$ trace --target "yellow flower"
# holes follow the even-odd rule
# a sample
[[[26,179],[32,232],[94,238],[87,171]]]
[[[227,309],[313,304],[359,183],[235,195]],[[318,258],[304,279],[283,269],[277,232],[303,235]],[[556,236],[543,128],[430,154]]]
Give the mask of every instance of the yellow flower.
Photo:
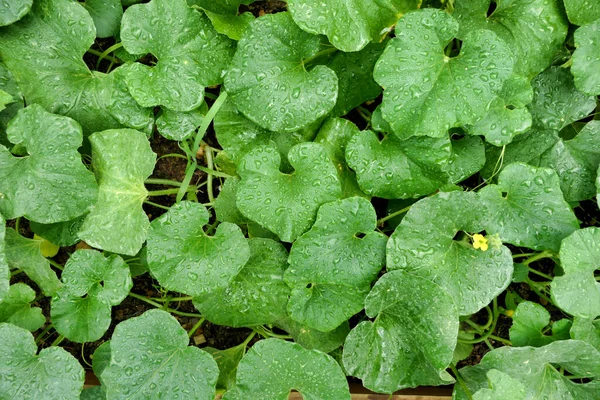
[[[476,249],[480,249],[483,251],[487,251],[488,249],[488,241],[483,235],[479,234],[474,234],[472,238],[473,240],[473,247]]]

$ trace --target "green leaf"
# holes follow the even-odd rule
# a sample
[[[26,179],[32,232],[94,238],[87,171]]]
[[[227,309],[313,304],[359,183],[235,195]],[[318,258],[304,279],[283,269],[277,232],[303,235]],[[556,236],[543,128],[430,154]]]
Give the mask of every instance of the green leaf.
[[[584,341],[590,344],[600,351],[600,319],[595,320],[591,318],[575,317],[570,331],[571,338]]]
[[[234,15],[238,13],[239,6],[243,4],[247,5],[253,2],[255,0],[221,0],[217,1],[209,0],[186,0],[190,6],[195,5],[205,10],[215,13],[226,15]]]
[[[449,181],[449,177],[445,170],[448,161],[451,155],[451,146],[448,138],[411,138],[403,140],[392,134],[388,134],[381,142],[373,131],[363,131],[353,135],[346,147],[346,159],[350,168],[355,171],[359,186],[366,193],[373,196],[391,199],[419,197],[433,192]]]
[[[205,347],[202,349],[212,355],[218,366],[219,370],[219,377],[217,383],[217,389],[228,390],[235,386],[235,377],[238,365],[245,353],[246,349],[246,343],[223,350],[219,350],[211,347]]]
[[[103,387],[101,386],[93,386],[85,388],[84,388],[80,395],[79,400],[106,400],[106,394]]]
[[[70,354],[61,348],[53,346],[42,350],[36,355],[37,347],[30,332],[14,325],[0,322],[0,335],[3,339],[0,343],[0,391],[0,397],[7,399],[33,399],[37,398],[68,399],[78,398],[83,388],[85,373],[78,361]]]
[[[236,386],[224,395],[223,400],[228,400],[262,398],[276,400],[287,400],[292,389],[297,390],[307,399],[339,400],[351,398],[345,375],[335,360],[328,355],[316,350],[306,350],[297,344],[277,339],[266,339],[258,342],[249,350],[239,363],[236,378]]]
[[[228,287],[242,269],[250,257],[250,248],[239,226],[226,222],[221,223],[213,236],[209,236],[202,228],[209,222],[209,214],[205,207],[195,202],[183,201],[171,207],[169,211],[153,221],[148,236],[147,259],[150,272],[164,288],[193,296],[207,295]]]
[[[81,343],[92,342],[100,339],[109,327],[111,320],[111,307],[119,304],[124,300],[132,286],[132,282],[129,268],[122,258],[117,255],[112,255],[107,258],[101,253],[94,250],[79,250],[72,254],[65,266],[61,277],[64,285],[52,299],[51,310],[51,316],[53,324],[57,331],[71,341]]]
[[[554,55],[560,50],[567,35],[568,22],[564,16],[561,1],[553,0],[526,0],[494,1],[496,8],[492,14],[488,16],[488,11],[492,0],[464,0],[456,2],[453,14],[460,24],[459,38],[464,40],[469,33],[481,29],[488,29],[493,31],[509,45],[514,55],[515,61],[515,72],[530,79],[545,69],[552,63]]]
[[[245,12],[239,15],[224,15],[215,13],[205,10],[205,12],[217,32],[226,36],[233,40],[239,41],[248,26],[255,18],[251,13]]]
[[[275,323],[287,315],[286,307],[290,291],[283,279],[284,272],[287,267],[288,254],[282,244],[270,239],[255,238],[248,240],[250,256],[246,263],[228,286],[199,296],[194,299],[194,305],[206,319],[216,324],[234,327],[263,325]],[[235,248],[237,252],[240,252],[239,248]]]
[[[594,21],[600,18],[600,4],[587,0],[564,0],[564,5],[569,19],[573,24],[581,26]]]
[[[361,50],[370,42],[378,42],[389,33],[402,14],[420,7],[421,0],[388,0],[384,1],[370,0],[335,0],[328,3],[326,8],[319,0],[288,0],[288,7],[295,23],[305,31],[315,34],[324,34],[335,47],[345,52],[355,52]]]
[[[382,106],[383,117],[389,122],[395,134],[402,138],[413,136],[443,137],[451,127],[473,124],[486,115],[490,103],[500,91],[505,80],[511,76],[513,65],[511,50],[496,34],[487,30],[475,30],[464,37],[460,55],[453,58],[447,57],[444,52],[445,47],[458,33],[458,23],[452,16],[439,10],[425,9],[410,13],[401,18],[395,29],[396,37],[389,42],[385,51],[375,66],[374,75],[376,81],[385,88]]]
[[[526,400],[526,390],[522,383],[506,374],[497,370],[493,369],[487,372],[487,376],[489,383],[489,388],[483,388],[477,391],[473,396],[473,400],[492,400],[501,399],[522,400]]]
[[[233,43],[228,38],[218,35],[205,15],[198,11],[189,7],[185,0],[153,0],[148,3],[130,6],[124,13],[121,26],[121,38],[124,48],[131,54],[152,53],[158,60],[155,66],[149,66],[139,63],[133,64],[128,72],[127,85],[132,95],[139,104],[145,107],[161,105],[175,111],[190,111],[200,106],[203,101],[205,86],[215,85],[221,83],[221,72],[230,62],[233,52]]]
[[[51,114],[38,105],[34,104],[18,112],[17,116],[10,123],[7,131],[9,140],[13,143],[26,148],[28,155],[24,157],[14,157],[4,146],[0,146],[0,174],[4,177],[0,183],[0,211],[9,219],[24,216],[33,221],[44,223],[53,223],[72,219],[82,214],[92,206],[97,196],[98,189],[92,173],[86,169],[77,150],[82,145],[82,132],[78,124],[70,118]]]
[[[572,340],[559,340],[543,347],[515,347],[507,346],[495,349],[485,355],[478,365],[463,368],[459,371],[471,393],[475,393],[481,389],[489,386],[486,374],[491,370],[497,370],[517,381],[525,388],[525,399],[596,399],[600,389],[600,382],[596,379],[600,377],[600,354],[591,346],[584,342]],[[571,374],[588,378],[597,378],[588,383],[582,384],[575,380],[570,380],[557,370],[562,367]],[[465,400],[469,398],[465,393],[463,387],[457,384],[454,388],[453,399],[458,400]]]
[[[17,81],[28,104],[37,103],[44,107],[47,111],[68,116],[76,120],[83,128],[85,135],[102,130],[121,127],[124,119],[147,118],[149,111],[138,106],[128,92],[111,93],[114,70],[110,75],[95,71],[90,71],[82,57],[94,42],[96,35],[93,20],[83,6],[71,0],[35,0],[31,11],[23,19],[7,28],[0,31],[0,42],[2,42],[2,59]],[[128,104],[127,109],[113,105]],[[140,127],[127,125],[133,128]]]
[[[6,109],[6,105],[13,103],[13,96],[6,92],[2,90],[0,90],[0,112],[5,110]]]
[[[191,111],[185,112],[172,111],[168,109],[163,108],[162,113],[157,119],[156,122],[157,129],[162,136],[170,140],[182,141],[192,136],[195,131],[201,124],[204,117],[208,111],[208,107],[204,101],[200,107]]]
[[[558,251],[561,241],[579,228],[579,223],[569,204],[564,200],[557,175],[554,170],[547,168],[537,168],[521,163],[513,163],[503,169],[499,176],[497,185],[488,185],[479,191],[480,196],[490,212],[487,230],[488,234],[499,234],[501,240],[508,243],[537,250],[548,250]]]
[[[92,358],[92,365],[93,371],[96,377],[103,383],[102,374],[105,369],[110,364],[111,356],[110,339],[100,345],[94,352]]]
[[[554,279],[551,286],[552,290],[552,296],[559,307],[564,311],[572,315],[587,318],[593,318],[600,315],[600,284],[595,280],[594,273],[598,267],[598,259],[600,259],[600,228],[590,227],[575,232],[563,240],[560,250],[560,259],[564,275]]]
[[[213,400],[219,371],[216,363],[208,353],[196,347],[188,346],[189,340],[187,333],[175,318],[165,311],[154,309],[122,322],[116,327],[111,340],[111,364],[101,373],[108,399],[131,399],[170,398],[177,396],[202,400]]]
[[[488,250],[475,249],[466,234],[456,237],[458,231],[473,234],[487,229],[487,210],[478,195],[472,192],[440,192],[439,194],[421,200],[412,206],[390,238],[387,247],[387,270],[401,269],[406,272],[426,278],[444,288],[454,299],[460,315],[467,315],[477,312],[505,290],[510,283],[513,270],[513,264],[510,250],[504,246],[497,248],[490,246]]]
[[[276,326],[288,332],[292,337],[294,341],[303,347],[310,350],[315,349],[325,353],[329,353],[338,348],[343,344],[350,330],[347,320],[331,332],[322,332],[299,323],[288,317],[279,321]]]
[[[6,255],[6,246],[5,242],[6,230],[6,222],[1,213],[0,215],[0,305],[9,294],[10,276],[11,278],[10,271]]]
[[[576,50],[573,54],[571,72],[574,77],[575,86],[582,92],[594,95],[600,95],[600,19],[579,28],[574,34]],[[600,7],[598,7],[598,17],[600,18]]]
[[[134,256],[141,248],[146,239],[150,221],[141,206],[148,194],[143,182],[152,174],[156,160],[156,154],[152,152],[145,134],[131,129],[121,129],[119,130],[109,130],[92,134],[89,139],[92,145],[92,163],[99,185],[99,194],[97,202],[86,219],[78,236],[90,245],[104,250]]]
[[[21,19],[26,14],[30,11],[33,1],[34,0],[7,0],[0,3],[0,27],[9,25]]]
[[[365,387],[376,392],[392,393],[398,389],[423,385],[438,385],[451,382],[451,378],[444,372],[452,360],[458,332],[458,314],[451,296],[439,286],[429,280],[401,271],[392,271],[382,276],[366,298],[365,309],[368,317],[376,318],[374,322],[364,321],[358,324],[350,333],[344,345],[343,362],[348,373],[361,379]]]
[[[238,177],[234,176],[233,177],[227,178],[221,188],[218,196],[215,200],[214,205],[217,220],[221,222],[228,222],[240,225],[248,224],[248,220],[240,213],[236,205],[237,190],[240,180]]]
[[[452,154],[448,162],[446,170],[451,182],[456,184],[470,177],[481,170],[485,164],[486,160],[484,143],[479,137],[465,136],[463,138],[451,141],[452,145]]]
[[[94,22],[96,29],[96,36],[99,38],[105,38],[118,35],[119,31],[123,10],[120,0],[86,0],[83,5],[88,11]]]
[[[247,153],[238,166],[241,181],[238,187],[237,202],[238,209],[246,217],[260,224],[278,235],[283,242],[292,242],[300,235],[309,229],[313,222],[320,205],[341,197],[341,188],[336,169],[323,146],[316,143],[302,143],[292,147],[288,155],[288,160],[295,171],[291,174],[280,173],[281,157],[275,149],[265,146],[260,146]]]
[[[0,62],[0,90],[4,91],[12,96],[12,101],[8,104],[4,110],[0,111],[0,145],[10,146],[10,142],[6,139],[6,130],[8,122],[16,115],[18,111],[24,107],[24,101],[20,90],[10,71]]]
[[[311,229],[296,240],[291,249],[289,260],[290,266],[285,272],[284,279],[292,290],[288,306],[288,310],[292,318],[300,323],[324,332],[331,331],[363,309],[364,301],[374,280],[385,263],[385,248],[387,236],[374,231],[377,225],[377,218],[375,210],[369,201],[361,197],[352,197],[343,200],[327,203],[320,207],[316,220]],[[360,239],[357,234],[365,234]]]
[[[251,22],[238,43],[237,50],[225,78],[225,88],[231,97],[236,107],[248,118],[262,127],[276,132],[291,132],[304,128],[330,112],[336,103],[338,88],[338,78],[330,68],[320,65],[308,70],[306,64],[318,56],[321,49],[320,37],[303,32],[293,21],[288,12],[266,15]]]
[[[550,313],[541,305],[530,301],[526,301],[519,304],[513,316],[513,323],[509,331],[511,343],[515,346],[529,346],[540,347],[558,340],[565,340],[570,338],[569,331],[572,322],[566,318],[552,323],[552,335],[547,335],[543,333],[545,329],[550,323]]]
[[[36,295],[35,291],[23,283],[17,283],[10,286],[7,296],[0,304],[0,322],[6,322],[20,327],[32,332],[36,331],[46,323],[46,318],[42,313],[42,309],[38,307],[31,307],[30,303],[34,302]]]
[[[30,222],[30,227],[33,232],[43,238],[58,246],[63,247],[75,245],[79,241],[78,234],[87,215],[85,214],[75,219],[68,221],[59,222],[51,224],[42,224],[34,222]]]
[[[32,280],[37,284],[45,295],[48,296],[55,294],[62,285],[55,273],[50,267],[48,260],[41,255],[41,245],[44,240],[29,239],[20,235],[12,228],[6,229],[5,244],[5,248],[6,262],[11,269],[20,269]]]

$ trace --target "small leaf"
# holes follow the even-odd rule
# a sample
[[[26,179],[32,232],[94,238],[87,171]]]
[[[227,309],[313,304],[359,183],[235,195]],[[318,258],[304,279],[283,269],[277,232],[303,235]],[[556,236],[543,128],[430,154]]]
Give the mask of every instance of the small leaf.
[[[339,348],[344,342],[350,330],[349,325],[347,321],[343,323],[335,329],[329,332],[322,332],[299,323],[288,317],[279,321],[275,326],[286,331],[291,335],[294,341],[303,347],[310,350],[315,349],[325,353],[329,353]]]
[[[423,385],[437,385],[449,383],[450,378],[444,372],[452,360],[458,333],[458,314],[451,296],[439,286],[428,280],[400,271],[391,271],[382,276],[366,298],[365,307],[367,315],[376,321],[362,321],[350,333],[344,345],[343,362],[348,373],[361,379],[365,388],[384,393],[392,393],[398,389]]]
[[[596,95],[600,95],[600,19],[577,29],[574,36],[576,49],[572,57],[573,63],[571,69],[574,79],[575,86],[581,91],[588,94]],[[598,8],[598,18],[600,18],[600,5]]]
[[[58,222],[51,224],[42,224],[34,222],[30,222],[30,229],[36,234],[61,247],[65,247],[74,245],[79,242],[78,233],[82,226],[87,214],[81,216],[69,221]]]
[[[600,319],[595,320],[591,318],[575,317],[570,331],[571,338],[578,340],[584,341],[590,344],[600,351]]]
[[[470,177],[480,171],[483,167],[486,161],[484,144],[479,137],[465,136],[463,138],[451,141],[452,145],[452,154],[448,162],[446,171],[450,178],[451,182],[458,183]]]
[[[108,251],[134,256],[141,248],[146,239],[150,221],[141,206],[148,194],[143,182],[153,173],[156,157],[145,135],[138,131],[127,129],[119,130],[109,130],[92,134],[89,139],[92,145],[92,163],[99,185],[99,193],[98,200],[82,226],[79,237],[90,245]]]
[[[560,250],[561,265],[564,272],[563,276],[556,277],[551,284],[552,296],[560,308],[571,315],[588,318],[594,318],[600,315],[600,284],[596,282],[594,275],[599,266],[598,261],[600,257],[600,228],[590,227],[575,232],[563,240]]]
[[[321,47],[320,37],[303,32],[293,21],[287,12],[266,15],[251,22],[239,41],[236,53],[224,80],[225,87],[239,111],[258,125],[269,130],[279,132],[291,132],[304,128],[330,112],[336,103],[338,88],[338,77],[329,67],[319,65],[307,71],[305,64],[317,56]]]
[[[542,305],[528,301],[526,301],[519,304],[513,315],[513,323],[509,331],[511,343],[515,346],[529,346],[540,347],[558,340],[566,340],[570,338],[569,331],[572,322],[566,318],[552,323],[552,335],[547,335],[542,332],[550,323],[550,314]]]
[[[96,29],[96,36],[99,38],[105,38],[117,35],[119,32],[123,10],[120,0],[86,0],[83,5],[88,11],[94,22]]]
[[[21,19],[24,15],[28,13],[32,6],[33,0],[7,0],[0,3],[0,27],[9,25]]]
[[[493,369],[487,373],[490,388],[483,388],[477,391],[473,396],[473,400],[494,400],[501,399],[522,400],[526,400],[526,390],[522,383],[506,374],[497,370]]]
[[[0,302],[0,322],[6,322],[20,327],[26,329],[31,332],[34,332],[43,326],[46,322],[46,318],[42,313],[42,309],[38,307],[31,307],[31,303],[35,301],[36,295],[35,291],[23,283],[17,283],[10,286],[8,293],[4,301]]]
[[[594,21],[600,18],[600,4],[587,0],[564,0],[564,5],[569,19],[573,24],[581,26]]]
[[[203,119],[209,109],[204,101],[199,108],[186,112],[182,112],[174,111],[164,108],[161,115],[157,118],[156,123],[157,129],[162,136],[170,140],[182,141],[190,137],[201,124]]]
[[[316,350],[306,350],[297,344],[284,341],[280,339],[266,339],[258,342],[249,350],[239,363],[236,378],[236,386],[224,395],[223,400],[235,400],[261,398],[276,400],[287,400],[292,389],[299,391],[307,399],[340,400],[351,398],[345,375],[335,360],[328,355]]]
[[[248,152],[237,167],[241,180],[238,186],[237,203],[238,208],[243,215],[277,234],[283,242],[292,242],[300,235],[310,228],[320,205],[341,197],[341,188],[336,169],[323,146],[315,143],[301,143],[291,148],[287,159],[295,170],[292,174],[284,174],[280,172],[281,157],[275,149],[265,146],[260,146]]]
[[[255,0],[221,0],[217,1],[207,0],[186,0],[190,6],[195,5],[205,10],[215,13],[226,15],[236,15],[238,12],[239,6],[243,4],[247,5],[253,2]]]
[[[148,267],[151,273],[164,288],[193,296],[207,295],[228,287],[249,259],[250,251],[247,241],[239,227],[225,221],[217,227],[214,236],[210,236],[202,229],[209,222],[209,214],[205,207],[198,203],[183,201],[171,207],[169,211],[153,221],[148,235],[147,254]]]
[[[93,371],[96,377],[103,383],[102,374],[105,369],[110,364],[111,356],[110,339],[100,345],[94,352],[92,358],[92,365]]]
[[[122,322],[116,327],[111,340],[111,364],[101,373],[108,399],[134,399],[163,398],[176,396],[191,397],[200,400],[213,400],[219,371],[216,363],[208,353],[196,347],[188,346],[189,340],[187,333],[175,318],[165,311],[154,309]]]
[[[324,204],[319,210],[314,224],[311,229],[296,240],[291,249],[289,260],[290,266],[283,277],[292,290],[288,306],[288,310],[292,318],[300,323],[324,332],[331,331],[363,309],[364,300],[370,290],[371,282],[375,280],[385,261],[385,248],[387,236],[374,231],[378,222],[375,210],[369,201],[361,197],[353,197]],[[365,234],[359,239],[356,234]]]
[[[6,104],[6,108],[0,112],[0,145],[10,146],[11,145],[6,136],[6,130],[8,122],[14,118],[18,111],[24,107],[24,101],[20,90],[15,80],[10,72],[4,64],[0,63],[0,89],[11,96],[11,101]]]
[[[487,231],[490,234],[499,234],[502,241],[523,247],[527,247],[536,250],[551,250],[558,251],[562,239],[566,237],[579,228],[579,223],[571,208],[565,200],[560,189],[558,177],[552,168],[537,168],[521,163],[513,163],[503,169],[499,176],[497,185],[488,185],[479,191],[480,196],[490,212]]]
[[[41,240],[40,248],[41,254],[43,257],[47,258],[51,258],[57,255],[60,248],[60,246],[58,246],[52,243],[46,239],[36,234],[34,234],[33,239],[36,240]]]
[[[240,213],[236,205],[236,200],[238,187],[240,180],[238,177],[235,176],[227,178],[222,186],[221,186],[219,194],[214,203],[214,207],[216,215],[218,221],[223,222],[228,222],[240,225],[248,224],[248,220]]]
[[[238,365],[245,353],[246,349],[246,343],[223,350],[219,350],[211,347],[205,347],[202,349],[212,355],[219,368],[219,377],[217,383],[217,389],[228,390],[235,386],[235,377]]]
[[[217,32],[226,36],[233,40],[239,41],[248,26],[255,18],[249,11],[238,15],[226,15],[214,13],[207,10],[203,10],[211,21],[213,26]]]

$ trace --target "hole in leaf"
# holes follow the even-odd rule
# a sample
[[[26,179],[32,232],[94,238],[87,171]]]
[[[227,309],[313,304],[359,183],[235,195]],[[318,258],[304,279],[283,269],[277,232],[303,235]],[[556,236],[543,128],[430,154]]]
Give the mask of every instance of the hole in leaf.
[[[313,285],[314,284],[310,283],[306,285],[306,289],[312,289]]]
[[[507,198],[508,193],[506,192],[502,192],[502,196],[503,198]]]
[[[456,241],[462,241],[466,235],[463,231],[459,231],[454,235],[453,240]]]
[[[456,39],[454,39],[447,45],[444,51],[444,53],[447,57],[452,58],[458,56],[460,53],[462,45],[462,40]]]
[[[515,108],[515,106],[513,105],[508,105],[507,104],[506,109],[510,110],[514,110]]]
[[[360,239],[366,236],[366,234],[361,232],[359,233],[358,233],[354,235],[355,237]]]
[[[487,17],[489,17],[493,14],[497,7],[497,5],[495,1],[492,1],[490,4],[490,5],[487,12]]]

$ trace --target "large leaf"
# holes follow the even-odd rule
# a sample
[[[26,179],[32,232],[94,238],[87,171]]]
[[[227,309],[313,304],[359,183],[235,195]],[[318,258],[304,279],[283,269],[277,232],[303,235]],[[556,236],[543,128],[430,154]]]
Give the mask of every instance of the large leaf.
[[[564,16],[560,0],[522,0],[494,1],[496,7],[493,13],[488,16],[488,11],[492,0],[462,0],[455,3],[454,15],[460,23],[460,30],[459,37],[464,40],[470,32],[480,29],[490,29],[503,39],[512,49],[516,61],[515,66],[515,72],[530,79],[542,71],[552,63],[554,55],[559,51],[567,35],[568,22]]]
[[[36,299],[36,292],[24,283],[12,284],[4,301],[0,302],[0,322],[6,322],[34,332],[46,323],[46,318],[42,313],[42,309],[38,307],[31,307],[31,303]]]
[[[194,298],[194,305],[206,319],[216,324],[234,327],[273,324],[287,315],[286,306],[290,290],[283,280],[283,274],[287,266],[288,253],[281,244],[270,239],[254,238],[248,240],[250,252],[250,258],[228,286]],[[235,250],[239,252],[239,248]]]
[[[363,131],[357,133],[351,138],[346,147],[346,159],[350,167],[355,171],[359,186],[366,193],[373,196],[391,199],[419,197],[433,192],[448,182],[450,177],[446,171],[446,165],[451,155],[451,146],[448,138],[410,138],[403,140],[392,134],[388,134],[381,142],[373,131]]]
[[[243,215],[277,234],[282,241],[291,242],[311,227],[320,205],[338,199],[342,194],[336,168],[322,145],[314,143],[302,143],[293,147],[288,154],[288,160],[295,171],[291,174],[280,173],[281,157],[275,149],[265,146],[260,146],[247,153],[238,166],[238,171],[242,180],[238,186],[237,201],[238,208]]]
[[[445,47],[458,33],[458,23],[452,16],[439,10],[425,9],[410,13],[401,18],[396,27],[396,37],[389,42],[385,51],[375,66],[374,78],[385,89],[382,105],[383,116],[390,124],[395,134],[402,138],[413,136],[423,136],[444,137],[449,127],[470,125],[486,115],[489,104],[501,90],[505,80],[512,75],[513,59],[509,47],[493,32],[486,30],[476,30],[465,36],[459,57],[448,58],[444,52]]]
[[[6,229],[5,248],[6,262],[11,269],[19,269],[26,273],[28,277],[36,283],[45,295],[50,296],[54,294],[62,285],[55,273],[50,267],[48,260],[42,256],[41,251],[42,239],[29,239],[20,235],[12,228]]]
[[[205,86],[213,85],[221,83],[221,71],[225,69],[230,61],[234,51],[233,42],[223,36],[218,35],[205,15],[187,5],[186,0],[153,0],[148,3],[130,6],[124,13],[121,26],[121,38],[124,48],[131,54],[152,53],[158,60],[155,66],[149,66],[139,63],[134,64],[128,73],[127,85],[132,95],[141,106],[148,107],[162,105],[174,111],[189,111],[199,107],[203,101]]]
[[[564,276],[556,277],[552,283],[552,295],[558,306],[569,314],[581,317],[592,318],[600,315],[600,283],[596,282],[594,272],[600,268],[600,228],[590,227],[575,232],[564,240],[560,249],[561,266],[564,272]]]
[[[225,87],[237,108],[252,121],[269,130],[290,132],[306,127],[331,111],[337,100],[338,83],[337,74],[327,67],[319,65],[307,71],[305,64],[315,57],[321,48],[320,37],[304,32],[296,26],[288,13],[278,13],[264,16],[253,21],[247,28],[238,44],[237,50],[225,79]]]
[[[541,347],[557,340],[565,340],[570,338],[569,331],[571,327],[571,321],[567,319],[563,319],[552,323],[552,334],[548,335],[544,334],[545,329],[550,323],[550,314],[542,305],[528,301],[524,301],[518,305],[513,316],[513,323],[509,331],[511,343],[515,346],[528,346]]]
[[[131,318],[117,325],[111,340],[111,361],[102,374],[103,382],[109,399],[147,399],[194,398],[200,400],[213,400],[215,393],[215,387],[219,373],[217,365],[210,354],[196,347],[188,346],[189,340],[188,335],[175,318],[165,311],[152,309],[137,317]]]
[[[454,239],[459,231],[474,234],[487,229],[487,210],[478,195],[472,192],[442,192],[437,195],[423,199],[413,205],[388,241],[387,250],[387,269],[392,270],[399,269],[428,279],[438,284],[451,294],[461,315],[468,315],[476,312],[490,302],[508,286],[511,280],[513,269],[513,264],[510,250],[504,246],[497,248],[490,246],[488,250],[477,249],[472,245],[465,234]]]
[[[52,299],[51,310],[51,316],[53,324],[57,331],[71,341],[81,343],[96,341],[102,337],[110,325],[111,319],[111,307],[119,304],[124,300],[132,286],[132,282],[129,268],[122,258],[117,255],[112,255],[107,258],[101,253],[94,250],[79,250],[72,254],[65,266],[61,278],[64,285]]]
[[[343,362],[348,373],[361,379],[365,387],[378,392],[391,393],[401,388],[449,383],[451,379],[444,371],[452,360],[458,333],[458,314],[453,300],[447,292],[429,280],[401,271],[392,271],[381,277],[365,300],[366,315],[376,320],[361,322],[351,331],[344,344]]]
[[[5,147],[0,145],[0,175],[4,176],[0,183],[0,211],[8,219],[24,216],[30,220],[43,223],[52,223],[70,220],[81,215],[93,205],[98,195],[98,188],[92,173],[86,169],[77,150],[82,144],[82,130],[76,122],[67,117],[50,114],[36,103],[18,112],[9,125],[7,132],[10,141],[27,149],[28,157],[14,157]]]
[[[591,346],[584,342],[572,340],[561,340],[540,348],[530,347],[513,347],[507,346],[496,349],[486,354],[478,365],[463,368],[459,371],[471,393],[475,393],[482,388],[488,388],[488,380],[485,375],[491,370],[497,370],[507,375],[512,379],[518,381],[525,389],[525,399],[529,400],[540,399],[596,399],[600,389],[600,383],[597,379],[600,376],[600,354]],[[572,374],[586,378],[596,378],[591,382],[582,384],[568,378],[558,371],[559,366]],[[453,400],[465,400],[471,398],[466,395],[462,386],[457,384],[454,388]]]
[[[600,4],[596,2],[588,0],[563,0],[567,15],[570,21],[574,24],[580,26],[594,21],[600,18]]]
[[[19,20],[26,14],[30,11],[33,1],[34,0],[7,0],[0,3],[0,27],[9,25]]]
[[[499,234],[501,240],[518,246],[539,250],[551,249],[557,252],[563,239],[579,228],[579,223],[569,204],[564,200],[557,175],[551,168],[537,168],[521,163],[513,163],[503,169],[499,176],[497,185],[489,185],[481,189],[479,193],[490,212],[487,230],[490,234]]]
[[[337,400],[350,399],[350,394],[345,376],[341,368],[333,358],[326,354],[315,350],[306,350],[297,344],[277,339],[265,339],[255,344],[241,360],[236,375],[236,386],[225,394],[222,400],[237,400],[262,398],[272,400],[287,400],[292,389],[299,391],[307,399]]]
[[[375,280],[385,261],[385,248],[387,236],[374,231],[378,222],[375,210],[369,201],[361,197],[353,197],[324,204],[319,210],[314,224],[311,229],[296,240],[291,249],[289,260],[290,266],[283,277],[292,290],[288,306],[291,317],[300,323],[324,332],[331,331],[363,308],[365,298],[370,290],[371,282]],[[365,234],[360,239],[357,234]]]
[[[94,22],[96,29],[96,36],[100,38],[104,38],[112,36],[116,36],[119,32],[121,20],[123,13],[123,8],[120,0],[86,0],[84,6],[88,11]]]
[[[86,219],[78,236],[92,246],[109,251],[134,256],[141,248],[146,239],[149,222],[148,218],[141,205],[148,195],[143,183],[153,172],[156,158],[145,135],[138,131],[127,129],[109,130],[96,133],[91,136],[93,166],[99,185],[99,196],[97,202]]]
[[[61,348],[53,346],[42,350],[36,356],[37,348],[33,336],[26,330],[11,324],[0,323],[0,365],[0,398],[7,399],[42,399],[46,398],[59,399],[76,399],[83,388],[85,373],[78,361],[70,354]]]
[[[6,250],[5,239],[6,231],[5,220],[1,213],[0,215],[0,303],[8,296],[9,290],[10,275],[10,271],[5,252]]]
[[[600,19],[581,27],[575,33],[575,45],[577,48],[573,54],[571,71],[574,77],[575,86],[582,92],[595,95],[600,95]],[[598,10],[600,10],[600,6],[598,6]],[[600,18],[600,11],[598,13]]]
[[[320,0],[288,0],[288,7],[295,22],[305,31],[316,34],[325,34],[333,45],[344,52],[355,52],[361,50],[370,42],[377,42],[387,35],[400,16],[408,11],[416,9],[420,4],[422,0],[336,0],[330,1],[325,8]]]
[[[111,93],[115,71],[108,75],[95,71],[90,71],[82,58],[94,41],[96,34],[93,21],[88,12],[79,4],[70,0],[35,0],[31,11],[23,19],[7,28],[0,30],[0,42],[2,42],[2,59],[17,81],[28,104],[36,103],[41,105],[48,111],[69,116],[81,124],[84,133],[88,134],[107,129],[121,127],[122,120],[136,117],[148,119],[148,110],[141,108],[127,92]],[[126,124],[133,128],[140,129],[143,127]],[[120,107],[127,103],[127,108]]]
[[[152,222],[147,245],[147,259],[150,272],[164,288],[194,296],[213,294],[218,290],[227,288],[238,274],[250,257],[250,250],[245,237],[239,227],[231,223],[225,222],[221,223],[213,236],[209,236],[202,228],[209,222],[209,214],[205,207],[195,202],[184,201],[176,204],[166,213]]]

